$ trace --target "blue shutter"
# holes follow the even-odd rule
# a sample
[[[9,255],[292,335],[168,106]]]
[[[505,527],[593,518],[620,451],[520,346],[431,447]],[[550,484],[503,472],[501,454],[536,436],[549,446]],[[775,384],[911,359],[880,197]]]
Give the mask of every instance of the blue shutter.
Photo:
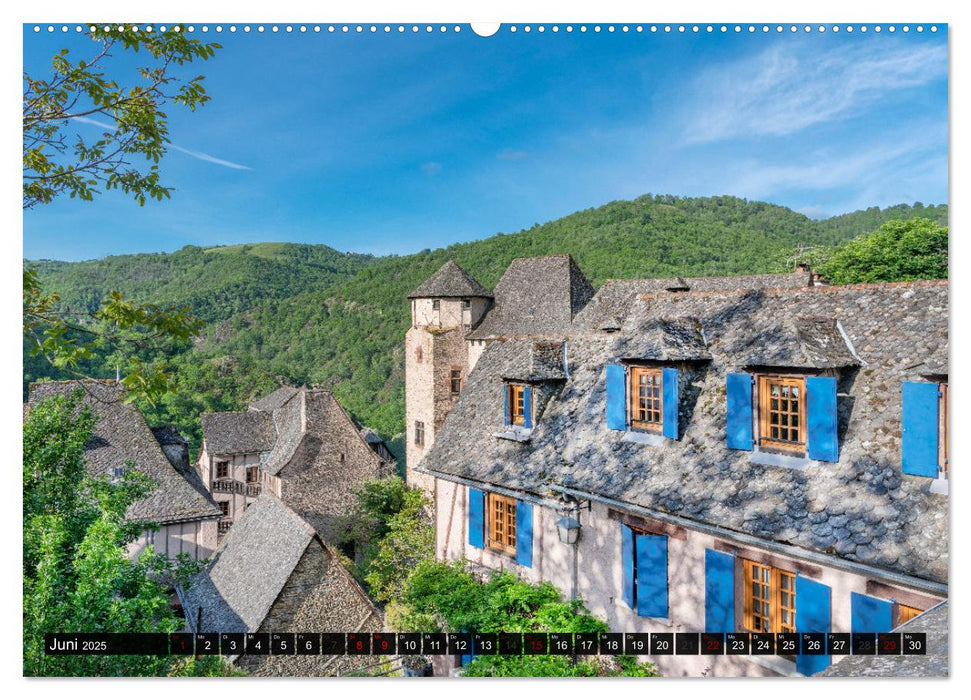
[[[634,538],[632,529],[625,524],[621,524],[622,538],[621,548],[622,560],[622,599],[632,610],[634,606]]]
[[[472,546],[480,549],[484,547],[484,508],[485,496],[484,492],[473,488],[468,488],[468,543]]]
[[[752,401],[752,376],[744,373],[728,373],[726,377],[727,407],[727,446],[732,449],[752,451],[753,437],[752,422],[753,418]]]
[[[517,501],[516,512],[516,561],[520,564],[527,567],[531,567],[532,563],[532,534],[533,530],[532,511],[532,505],[521,501]]]
[[[735,556],[713,550],[706,549],[705,554],[705,632],[714,633],[735,632],[734,613],[735,602],[734,581]]]
[[[808,441],[808,454],[811,459],[830,462],[838,462],[837,417],[837,394],[836,379],[832,377],[806,377],[806,389]]]
[[[913,475],[936,477],[938,472],[938,385],[931,383],[903,382],[902,409],[903,413],[902,430],[902,472]]]
[[[508,385],[504,384],[502,385],[503,403],[503,421],[505,425],[509,425],[512,423],[511,412],[511,408],[509,404],[509,389]]]
[[[853,592],[851,596],[851,632],[869,632],[874,633],[889,632],[892,628],[892,618],[893,606],[892,602]]]
[[[637,534],[635,538],[636,570],[636,599],[637,615],[645,617],[659,617],[664,618],[668,616],[668,570],[667,563],[668,541],[666,536],[647,535]]]
[[[531,386],[525,386],[523,390],[524,406],[524,422],[523,424],[525,429],[532,429],[532,413]]]
[[[796,595],[796,633],[829,633],[831,629],[831,592],[830,587],[815,581],[797,575],[795,587]],[[796,660],[796,668],[798,672],[808,676],[827,668],[831,662],[830,655],[797,655]]]
[[[678,436],[678,413],[679,405],[678,370],[671,368],[664,368],[662,372],[663,410],[663,421],[662,432],[665,437],[676,440]]]
[[[606,398],[607,428],[615,430],[627,430],[626,380],[625,368],[618,364],[607,364],[606,369]]]

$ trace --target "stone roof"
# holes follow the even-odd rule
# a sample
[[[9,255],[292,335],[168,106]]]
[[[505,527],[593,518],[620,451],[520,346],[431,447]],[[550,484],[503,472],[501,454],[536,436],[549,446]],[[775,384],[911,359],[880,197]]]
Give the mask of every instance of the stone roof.
[[[900,473],[901,381],[920,381],[919,366],[928,361],[946,364],[948,345],[948,289],[946,281],[865,285],[648,294],[616,301],[617,305],[631,304],[621,331],[611,334],[579,329],[567,337],[569,377],[538,417],[528,444],[495,438],[502,425],[501,392],[496,389],[529,348],[526,340],[494,341],[487,346],[421,466],[435,472],[546,496],[556,495],[549,487],[559,485],[695,521],[939,582],[948,581],[948,497],[927,493],[928,479]],[[837,319],[863,363],[840,372],[838,414],[840,453],[839,463],[810,462],[804,470],[758,464],[749,452],[728,449],[725,443],[725,373],[742,370],[747,360],[734,354],[734,349],[760,329],[773,327],[782,318],[807,317]],[[661,447],[624,442],[622,432],[607,430],[605,418],[605,365],[617,356],[618,346],[646,324],[676,318],[698,319],[712,361],[684,366],[678,440],[666,440]]]
[[[475,331],[469,334],[469,339],[482,339],[568,332],[575,317],[594,295],[594,290],[569,254],[514,259],[495,287],[495,304]]]
[[[213,556],[209,567],[192,578],[191,585],[183,596],[183,606],[189,619],[195,624],[199,606],[203,609],[201,629],[225,632],[256,632],[308,546],[317,533],[313,528],[268,491],[264,491],[234,523]]]
[[[896,632],[926,633],[926,655],[884,655],[868,656],[864,655],[846,656],[816,676],[829,677],[949,677],[949,626],[948,621],[949,605],[947,600],[892,630]]]
[[[266,396],[251,403],[250,410],[266,411],[271,412],[280,408],[292,399],[300,390],[297,386],[281,386]]]
[[[113,476],[115,468],[126,467],[128,462],[158,482],[158,486],[144,499],[132,504],[126,514],[132,520],[149,520],[162,524],[179,521],[216,518],[222,515],[220,510],[194,473],[182,473],[174,467],[164,453],[158,439],[135,406],[124,402],[123,388],[118,382],[85,381],[33,382],[29,388],[29,407],[51,396],[67,396],[82,390],[82,401],[98,419],[93,435],[84,452],[87,469],[95,476]],[[163,432],[163,439],[174,439],[169,430]]]
[[[711,359],[699,319],[686,317],[676,318],[660,318],[652,317],[645,320],[634,332],[626,333],[618,341],[615,353],[617,358],[633,360],[670,361],[699,361]]]
[[[764,327],[752,328],[748,337],[740,337],[737,346],[726,350],[736,356],[747,366],[807,368],[826,369],[860,365],[843,336],[834,317],[797,316],[784,318]]]
[[[213,455],[220,455],[269,452],[273,447],[276,437],[272,413],[261,411],[239,411],[231,412],[205,413],[201,415],[202,430],[207,452]]]
[[[594,297],[578,316],[577,323],[579,327],[592,330],[606,330],[620,325],[636,296],[675,290],[688,291],[725,291],[743,289],[792,289],[812,286],[812,274],[807,271],[798,271],[788,274],[774,274],[687,278],[608,279],[600,288]]]
[[[493,294],[453,261],[449,260],[431,277],[410,294],[408,298],[457,298],[478,297],[493,298]]]
[[[506,379],[532,382],[556,380],[561,380],[566,378],[563,362],[563,342],[535,341],[519,341],[520,352],[510,354],[509,361],[503,370],[502,377]]]

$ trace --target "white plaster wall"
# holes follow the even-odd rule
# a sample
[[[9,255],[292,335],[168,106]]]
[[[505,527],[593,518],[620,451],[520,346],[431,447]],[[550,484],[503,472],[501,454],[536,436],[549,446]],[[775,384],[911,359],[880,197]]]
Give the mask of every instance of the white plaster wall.
[[[606,506],[593,502],[591,510],[580,510],[581,534],[577,547],[576,588],[590,613],[606,621],[614,632],[703,632],[705,620],[705,550],[715,548],[716,537],[690,530],[686,530],[686,539],[668,538],[669,619],[641,618],[622,601],[621,527],[617,520],[608,518]],[[574,585],[570,547],[559,541],[554,522],[562,516],[553,509],[534,505],[533,566],[528,568],[519,566],[510,555],[468,546],[466,509],[468,488],[436,478],[437,509],[436,558],[452,560],[463,558],[475,564],[496,570],[510,570],[529,581],[548,580],[567,597]],[[758,676],[795,674],[795,664],[782,657],[724,656],[700,656],[641,657],[657,664],[662,674],[668,676]],[[867,581],[877,579],[841,570],[807,563],[812,570],[821,570],[821,574],[809,576],[831,588],[832,632],[851,632],[851,592],[866,593]],[[743,612],[742,571],[736,566],[736,629],[742,631]]]

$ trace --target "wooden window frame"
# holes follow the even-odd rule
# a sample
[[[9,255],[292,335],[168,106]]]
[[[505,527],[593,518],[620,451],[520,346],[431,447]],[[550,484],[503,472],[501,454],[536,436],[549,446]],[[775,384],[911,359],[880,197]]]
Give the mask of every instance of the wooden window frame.
[[[424,426],[424,422],[416,420],[414,426],[414,444],[417,446],[424,446],[424,432],[425,434]]]
[[[223,460],[218,460],[215,465],[215,479],[226,479],[230,478],[230,465],[229,461]]]
[[[506,386],[507,402],[509,409],[509,418],[510,424],[514,425],[525,426],[525,391],[526,385],[518,383],[508,383]]]
[[[452,395],[458,395],[461,391],[463,382],[462,381],[462,367],[451,367],[449,378],[449,390]]]
[[[252,466],[246,468],[246,484],[252,484],[259,483],[260,478],[258,466]],[[252,478],[254,474],[256,478]]]
[[[759,374],[757,378],[757,396],[759,436],[758,445],[762,447],[805,455],[808,446],[807,427],[806,375],[788,374]],[[771,395],[771,387],[774,383],[798,388],[797,408],[799,423],[797,427],[800,441],[789,441],[771,437],[772,422]],[[792,429],[792,425],[780,426],[781,430]],[[787,416],[792,414],[786,411]]]
[[[893,604],[893,621],[892,626],[894,629],[923,613],[925,610],[895,601]]]
[[[517,501],[513,498],[494,493],[487,493],[487,518],[488,522],[487,531],[487,547],[514,556],[516,552],[516,544],[517,524],[516,519]],[[497,511],[502,516],[497,518]]]
[[[218,501],[218,505],[222,513],[222,517],[226,518],[229,517],[230,503],[227,499],[222,501]]]
[[[785,570],[760,562],[743,559],[743,586],[742,590],[744,615],[743,620],[744,629],[751,632],[768,633],[795,632],[795,584],[796,576],[795,572]],[[763,614],[764,607],[757,612],[755,608],[756,596],[761,604],[768,603],[768,616]],[[789,612],[789,622],[785,623],[782,619],[783,610]],[[759,595],[755,596],[753,592],[753,583],[760,586]],[[756,625],[756,619],[768,621]]]
[[[632,366],[628,367],[628,414],[630,426],[635,429],[653,432],[663,432],[663,373],[661,367]],[[640,380],[644,376],[652,379],[656,382],[657,392],[656,398],[647,397],[643,413],[639,405],[640,397]],[[640,419],[641,414],[645,419]]]

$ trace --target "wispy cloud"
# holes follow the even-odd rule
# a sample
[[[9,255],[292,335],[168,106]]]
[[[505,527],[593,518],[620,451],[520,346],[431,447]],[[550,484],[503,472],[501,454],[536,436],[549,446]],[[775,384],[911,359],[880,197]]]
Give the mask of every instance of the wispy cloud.
[[[760,199],[777,197],[786,190],[826,190],[845,187],[855,190],[873,180],[885,181],[890,171],[902,168],[907,165],[919,165],[937,158],[933,140],[926,134],[919,134],[910,138],[900,137],[893,143],[882,140],[854,150],[836,149],[819,149],[806,154],[804,158],[783,165],[752,161],[738,162],[737,171],[731,176],[734,183],[733,190],[742,196]]]
[[[441,163],[435,162],[428,162],[420,164],[420,168],[423,174],[427,176],[434,176],[442,172],[443,167],[442,167]]]
[[[190,156],[201,160],[237,170],[253,170],[250,167],[214,157],[206,153],[195,151],[170,143],[169,147]]]
[[[203,152],[188,149],[173,143],[169,143],[168,146],[173,149],[197,159],[237,170],[253,170],[250,167],[215,157]],[[100,127],[105,129],[114,130],[116,126],[103,122],[82,116],[73,118],[75,121]]]
[[[794,133],[813,125],[852,116],[903,89],[924,85],[945,77],[947,72],[946,46],[938,44],[867,43],[826,51],[803,44],[779,44],[757,55],[706,71],[694,83],[691,93],[700,96],[688,107],[683,137],[689,143],[702,143],[749,136],[780,136]]]
[[[496,159],[502,161],[512,161],[526,159],[529,155],[529,153],[523,150],[507,149],[502,150],[496,155]]]

